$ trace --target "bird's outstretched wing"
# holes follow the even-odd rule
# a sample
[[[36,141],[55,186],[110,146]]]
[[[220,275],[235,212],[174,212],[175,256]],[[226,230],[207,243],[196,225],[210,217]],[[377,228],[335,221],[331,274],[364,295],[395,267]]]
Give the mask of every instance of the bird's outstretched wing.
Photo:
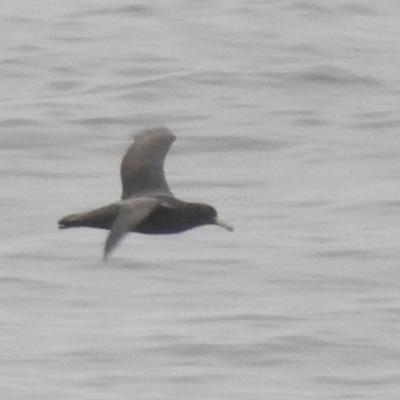
[[[109,254],[123,237],[124,235],[132,230],[144,220],[157,207],[160,202],[160,199],[143,197],[139,198],[131,199],[120,202],[120,210],[112,226],[106,241],[104,251],[104,261],[106,261]]]
[[[136,136],[134,142],[127,151],[121,163],[121,175],[123,191],[122,194],[122,199],[126,199],[133,196],[142,196],[158,194],[173,196],[166,181],[164,171],[164,160],[169,149],[176,137],[171,131],[165,128],[154,128],[144,131]]]

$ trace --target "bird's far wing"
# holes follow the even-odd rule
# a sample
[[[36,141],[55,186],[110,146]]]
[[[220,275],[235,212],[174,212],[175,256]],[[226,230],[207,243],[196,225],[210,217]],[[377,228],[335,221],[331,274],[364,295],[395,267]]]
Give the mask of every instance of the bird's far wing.
[[[176,137],[171,131],[166,128],[154,128],[145,131],[136,136],[134,142],[128,149],[121,163],[121,175],[123,191],[122,194],[122,199],[126,199],[133,196],[140,195],[159,194],[172,195],[165,178],[164,169],[164,161],[169,149]]]
[[[152,212],[156,208],[160,201],[156,199],[143,197],[120,202],[120,210],[116,219],[112,226],[112,227],[106,241],[104,251],[104,261],[106,261],[109,254],[116,246],[126,233],[132,230]]]

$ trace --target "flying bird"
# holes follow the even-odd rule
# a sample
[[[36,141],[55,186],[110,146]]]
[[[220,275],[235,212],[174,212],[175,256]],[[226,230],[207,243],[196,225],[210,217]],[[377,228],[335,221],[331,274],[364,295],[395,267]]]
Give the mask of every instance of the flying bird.
[[[147,130],[142,132],[136,136],[133,143],[128,149],[122,161],[120,170],[122,183],[122,193],[121,200],[106,206],[91,211],[65,216],[58,223],[60,229],[79,227],[96,228],[110,230],[104,248],[104,260],[106,261],[110,253],[128,232],[134,232],[146,234],[167,234],[178,233],[205,225],[218,225],[232,232],[234,228],[229,222],[218,215],[216,210],[211,206],[206,204],[185,202],[176,198],[172,193],[165,178],[164,169],[164,161],[170,147],[176,138],[170,130],[161,127]]]

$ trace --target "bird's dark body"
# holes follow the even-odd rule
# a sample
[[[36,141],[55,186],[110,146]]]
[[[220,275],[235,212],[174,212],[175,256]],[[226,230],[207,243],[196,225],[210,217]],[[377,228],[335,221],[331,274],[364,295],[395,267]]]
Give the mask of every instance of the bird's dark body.
[[[208,223],[213,225],[213,219],[216,215],[216,211],[210,206],[204,204],[190,203],[171,198],[168,202],[164,202],[159,206],[145,219],[135,228],[135,232],[146,234],[166,234],[183,232],[193,228],[205,225]]]
[[[217,213],[214,208],[205,204],[185,202],[172,197],[164,196],[152,196],[162,202],[141,222],[130,231],[145,234],[171,234],[183,232],[190,229],[207,224],[207,220],[211,225]],[[112,227],[118,215],[120,208],[118,204],[113,204],[85,213],[72,215],[63,219],[63,228],[76,227],[84,227],[110,230]]]

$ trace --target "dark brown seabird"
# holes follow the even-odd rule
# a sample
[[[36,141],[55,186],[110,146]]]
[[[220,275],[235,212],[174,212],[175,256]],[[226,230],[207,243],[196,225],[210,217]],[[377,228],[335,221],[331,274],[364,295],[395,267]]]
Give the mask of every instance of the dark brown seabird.
[[[146,234],[168,234],[181,232],[204,225],[218,225],[232,232],[234,228],[229,222],[217,215],[216,210],[211,206],[206,204],[185,202],[174,197],[166,181],[164,173],[164,161],[170,147],[176,138],[172,132],[165,128],[153,128],[138,134],[135,138],[134,142],[128,149],[121,163],[122,195],[122,200],[104,207],[87,212],[65,216],[59,222],[59,228],[86,227],[110,230],[104,249],[104,261],[127,232],[136,232]]]

